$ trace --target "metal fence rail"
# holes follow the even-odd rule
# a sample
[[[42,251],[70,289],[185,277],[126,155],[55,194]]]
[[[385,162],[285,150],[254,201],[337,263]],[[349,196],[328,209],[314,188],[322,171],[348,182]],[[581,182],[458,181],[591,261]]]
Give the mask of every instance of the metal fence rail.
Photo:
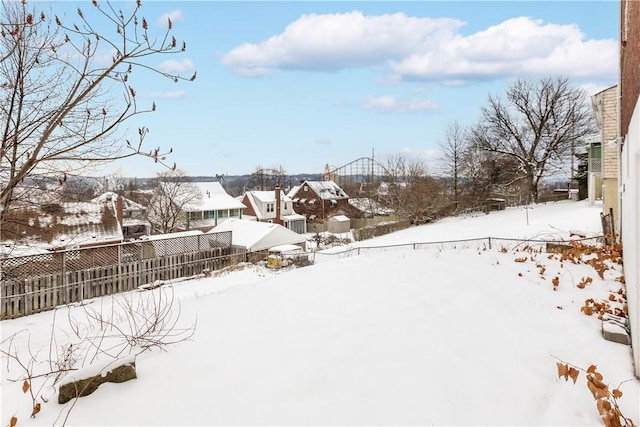
[[[572,242],[579,243],[589,246],[599,246],[603,244],[604,240],[603,236],[598,236],[589,238],[570,240],[548,240],[504,238],[488,237],[480,238],[430,242],[418,242],[392,245],[370,246],[360,246],[350,247],[344,250],[320,252],[316,253],[316,260],[324,258],[339,257],[346,257],[375,252],[382,252],[414,250],[432,251],[469,250],[486,251],[486,250],[515,252],[520,251],[547,252],[555,248],[569,246]]]
[[[245,252],[231,245],[231,232],[214,233],[157,240],[138,241],[106,246],[60,251],[49,253],[0,259],[0,319],[14,318],[51,309],[57,306],[96,297],[133,290],[142,285],[167,280],[188,277],[223,268],[237,261],[244,261]]]

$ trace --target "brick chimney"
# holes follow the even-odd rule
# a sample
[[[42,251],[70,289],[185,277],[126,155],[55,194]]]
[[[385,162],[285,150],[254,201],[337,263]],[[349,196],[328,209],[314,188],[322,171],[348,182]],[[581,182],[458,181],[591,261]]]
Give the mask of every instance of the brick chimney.
[[[281,214],[281,189],[279,185],[276,185],[275,190],[276,207],[275,209],[276,217],[274,222],[282,225]]]
[[[119,195],[118,194],[116,201],[116,216],[120,226],[121,228],[123,225],[123,197]]]

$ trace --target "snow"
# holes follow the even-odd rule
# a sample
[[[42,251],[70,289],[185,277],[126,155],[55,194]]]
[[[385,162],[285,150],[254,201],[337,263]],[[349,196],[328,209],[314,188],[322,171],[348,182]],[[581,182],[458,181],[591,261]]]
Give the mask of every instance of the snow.
[[[109,373],[120,366],[127,365],[131,365],[135,364],[135,353],[122,358],[110,359],[104,360],[98,363],[94,363],[87,366],[76,371],[73,371],[66,375],[59,383],[60,386],[96,376],[100,374],[103,378]]]
[[[19,368],[2,357],[2,424],[16,415],[19,425],[60,425],[71,407],[67,426],[260,425],[603,425],[582,371],[576,384],[557,377],[556,362],[561,361],[583,369],[596,364],[605,381],[623,392],[619,402],[623,414],[639,423],[640,382],[633,377],[630,346],[603,340],[600,321],[579,311],[587,297],[600,302],[619,289],[620,266],[612,266],[601,280],[591,266],[550,259],[546,253],[519,253],[472,249],[407,249],[369,250],[352,256],[318,256],[321,262],[302,268],[269,270],[262,264],[242,264],[237,271],[217,272],[210,277],[172,284],[150,291],[129,293],[0,323],[4,350],[9,336],[22,330],[14,347],[24,360],[31,354],[46,360],[53,328],[57,347],[73,341],[67,319],[81,319],[85,309],[114,314],[126,328],[127,316],[116,313],[119,300],[142,301],[171,291],[180,306],[179,328],[198,323],[193,339],[160,349],[136,355],[137,379],[122,384],[103,384],[94,394],[63,405],[56,404],[56,390],[45,386],[38,392],[49,401],[32,420],[30,393],[22,394]],[[591,236],[599,234],[601,206],[589,206],[584,202],[566,202],[510,209],[472,218],[451,218],[357,243],[360,247],[480,237],[524,237],[569,239],[569,230],[579,229]],[[594,280],[582,290],[575,285],[586,276]],[[550,280],[557,276],[560,284],[555,291]],[[527,262],[513,261],[526,255]],[[545,265],[544,275],[536,264]],[[34,369],[49,369],[36,363]]]
[[[233,246],[241,246],[252,252],[265,250],[277,245],[302,243],[306,240],[304,236],[293,231],[279,224],[245,220],[244,219],[230,218],[213,228],[207,233],[231,232]]]

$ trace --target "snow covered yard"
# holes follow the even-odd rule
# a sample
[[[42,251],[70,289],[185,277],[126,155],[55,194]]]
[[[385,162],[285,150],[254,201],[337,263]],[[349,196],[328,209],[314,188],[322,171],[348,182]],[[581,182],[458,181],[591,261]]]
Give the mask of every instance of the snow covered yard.
[[[181,307],[180,328],[198,322],[192,340],[138,355],[136,364],[138,379],[120,384],[103,384],[94,394],[77,400],[65,425],[522,425],[602,425],[593,397],[586,384],[584,371],[575,383],[558,378],[556,363],[561,361],[586,370],[593,363],[603,375],[603,381],[624,393],[618,401],[624,415],[639,423],[640,382],[633,377],[630,347],[602,339],[599,320],[580,311],[587,298],[602,302],[620,289],[621,267],[611,263],[602,280],[591,265],[570,263],[544,253],[470,250],[409,250],[367,251],[358,256],[319,256],[316,265],[297,269],[274,271],[255,266],[209,278],[177,283],[170,288]],[[599,207],[589,207],[582,201],[505,210],[474,218],[451,218],[356,244],[366,246],[484,237],[568,238],[570,229],[593,235],[600,233]],[[22,360],[47,360],[53,327],[58,348],[74,340],[67,319],[81,319],[87,306],[110,314],[113,301],[124,299],[132,301],[169,291],[165,288],[96,300],[85,307],[69,307],[0,323],[3,345],[7,337],[20,331],[21,340],[15,343]],[[42,388],[41,412],[31,419],[32,399],[21,391],[20,368],[2,356],[2,424],[15,415],[19,425],[61,425],[73,401],[59,406],[55,388]],[[581,290],[577,285],[587,276],[593,280]],[[36,372],[48,370],[47,364],[33,366]]]

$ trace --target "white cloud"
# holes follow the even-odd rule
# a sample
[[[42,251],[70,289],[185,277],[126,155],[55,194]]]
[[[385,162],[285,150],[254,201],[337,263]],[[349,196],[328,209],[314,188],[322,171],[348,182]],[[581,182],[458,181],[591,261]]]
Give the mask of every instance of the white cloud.
[[[348,68],[376,65],[392,59],[400,59],[414,51],[416,47],[435,37],[447,37],[464,23],[454,19],[437,19],[409,17],[402,13],[373,16],[365,16],[358,11],[348,13],[320,15],[314,14],[304,15],[286,27],[284,32],[258,44],[246,43],[228,52],[222,59],[223,63],[246,74],[247,70],[269,68],[333,71]]]
[[[408,147],[400,148],[400,153],[406,157],[410,160],[416,160],[425,162],[426,164],[430,165],[437,161],[441,156],[441,150],[438,148],[409,147]]]
[[[403,112],[432,111],[440,108],[440,105],[432,101],[424,100],[413,98],[405,100],[400,100],[392,96],[368,97],[363,103],[363,108],[386,112]]]
[[[511,19],[466,37],[456,36],[443,45],[431,46],[404,59],[393,64],[392,71],[404,79],[433,80],[445,79],[459,82],[490,77],[513,76],[538,76],[552,73],[572,77],[612,77],[616,75],[618,50],[616,40],[585,40],[585,36],[576,25],[545,24],[541,21],[523,17]]]
[[[380,66],[387,67],[386,81],[395,82],[410,80],[437,81],[447,85],[460,85],[472,80],[511,76],[545,76],[551,73],[571,77],[612,78],[617,74],[618,41],[612,39],[588,40],[576,24],[560,25],[524,17],[513,18],[481,31],[465,36],[458,31],[465,23],[457,19],[443,18],[438,19],[411,17],[401,13],[365,17],[360,11],[348,13],[317,15],[304,15],[286,27],[283,32],[258,43],[244,43],[222,56],[222,62],[244,76],[265,75],[275,69],[292,69],[329,72],[350,68]]]
[[[324,137],[320,137],[322,138],[317,138],[315,141],[316,144],[323,145],[330,145],[332,144],[332,140],[330,138]]]
[[[184,21],[184,18],[181,10],[177,9],[172,11],[165,13],[156,20],[156,24],[160,26],[167,27],[169,18],[173,23]]]
[[[149,94],[148,98],[159,99],[181,99],[185,97],[187,92],[183,91],[171,91],[169,92],[154,92]]]
[[[598,84],[594,83],[586,83],[579,85],[579,88],[583,90],[590,96],[596,95],[598,93],[612,86],[611,84],[607,85]]]
[[[169,60],[163,62],[158,65],[158,69],[163,72],[172,74],[179,73],[193,72],[195,69],[195,64],[189,59],[185,59],[181,61]]]

